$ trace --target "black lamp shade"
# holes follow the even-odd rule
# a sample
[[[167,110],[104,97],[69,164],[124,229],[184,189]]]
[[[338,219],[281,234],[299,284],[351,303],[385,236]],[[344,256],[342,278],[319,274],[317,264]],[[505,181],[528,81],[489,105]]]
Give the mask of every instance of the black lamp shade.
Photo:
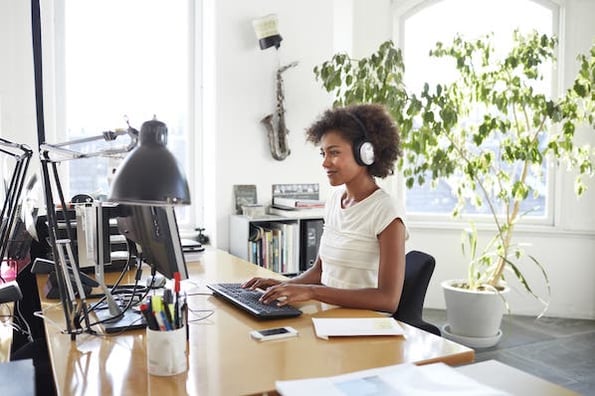
[[[115,175],[108,200],[114,202],[142,205],[151,205],[156,206],[178,204],[191,204],[190,194],[186,178],[173,155],[166,147],[167,139],[167,127],[163,122],[156,120],[144,122],[140,130],[139,145],[130,152],[119,167]]]

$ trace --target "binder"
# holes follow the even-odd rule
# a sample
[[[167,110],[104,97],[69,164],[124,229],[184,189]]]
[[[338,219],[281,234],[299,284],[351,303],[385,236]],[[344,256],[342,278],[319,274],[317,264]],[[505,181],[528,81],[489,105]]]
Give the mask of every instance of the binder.
[[[323,229],[323,225],[324,223],[322,219],[306,219],[301,221],[300,240],[300,271],[305,271],[313,265],[318,255],[318,250]]]

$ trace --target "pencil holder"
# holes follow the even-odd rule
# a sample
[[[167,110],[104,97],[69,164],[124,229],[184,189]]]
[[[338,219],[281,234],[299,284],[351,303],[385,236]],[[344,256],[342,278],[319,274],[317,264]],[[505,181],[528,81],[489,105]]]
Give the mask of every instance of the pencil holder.
[[[178,329],[167,331],[152,330],[147,327],[146,334],[147,365],[149,374],[159,376],[169,376],[179,374],[187,370],[187,350],[186,327],[184,326]]]

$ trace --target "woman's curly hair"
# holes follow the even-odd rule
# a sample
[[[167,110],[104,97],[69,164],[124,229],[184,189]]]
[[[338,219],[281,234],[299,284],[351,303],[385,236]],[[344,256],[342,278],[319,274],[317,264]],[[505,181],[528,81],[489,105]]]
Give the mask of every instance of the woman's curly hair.
[[[368,166],[368,171],[372,176],[383,178],[394,173],[395,162],[401,155],[399,131],[392,118],[383,106],[378,104],[360,104],[326,110],[306,131],[306,137],[308,141],[318,145],[325,134],[332,130],[341,133],[342,137],[354,144],[365,136],[373,144],[375,160],[373,164]],[[364,132],[360,123],[364,126]]]

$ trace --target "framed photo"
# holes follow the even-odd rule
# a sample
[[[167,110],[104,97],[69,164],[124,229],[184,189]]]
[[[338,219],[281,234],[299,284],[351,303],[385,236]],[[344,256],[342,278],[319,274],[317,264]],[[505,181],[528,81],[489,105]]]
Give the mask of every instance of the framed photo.
[[[234,198],[236,214],[242,214],[242,205],[250,205],[257,204],[257,194],[256,185],[234,185],[233,188],[234,194]]]

